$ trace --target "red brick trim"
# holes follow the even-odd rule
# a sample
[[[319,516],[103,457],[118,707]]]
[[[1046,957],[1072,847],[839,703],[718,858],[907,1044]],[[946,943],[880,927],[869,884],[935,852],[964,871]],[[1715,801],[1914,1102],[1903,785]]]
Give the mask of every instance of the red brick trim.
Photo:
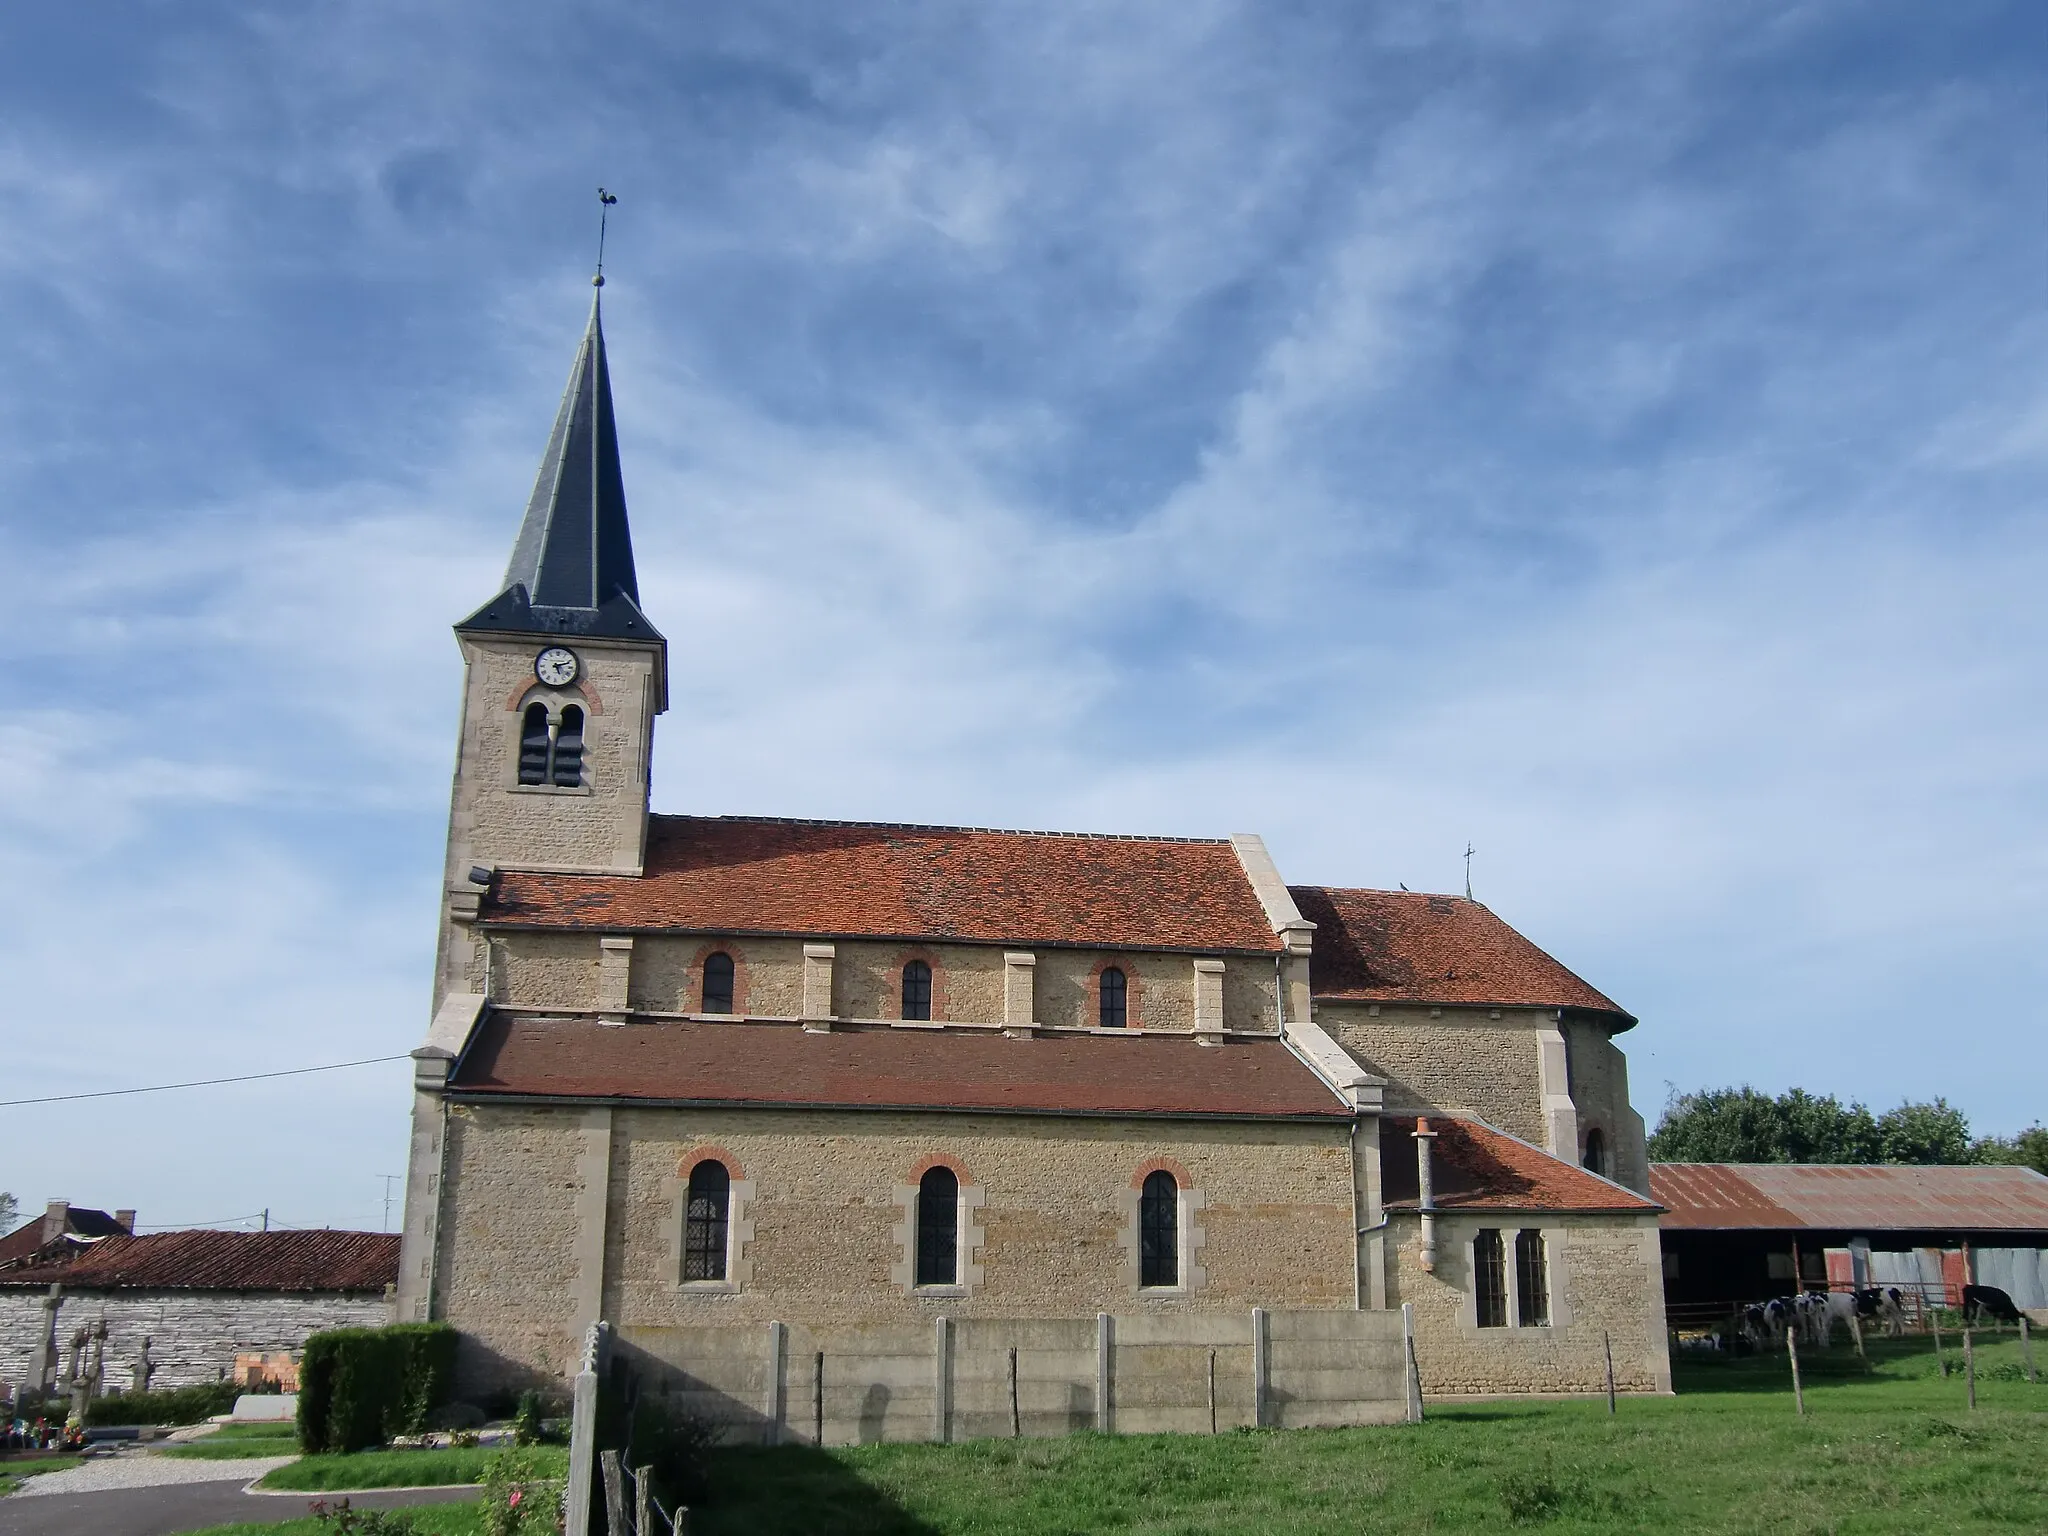
[[[883,998],[885,1019],[902,1020],[902,971],[913,960],[923,960],[931,969],[931,1022],[944,1021],[950,1018],[946,972],[935,951],[920,946],[901,949],[893,959],[888,986]]]
[[[1194,1187],[1194,1179],[1184,1165],[1172,1158],[1153,1158],[1140,1165],[1132,1177],[1131,1186],[1134,1190],[1141,1190],[1147,1177],[1155,1171],[1166,1171],[1173,1176],[1180,1191],[1185,1192]]]
[[[703,964],[712,954],[722,952],[730,956],[734,964],[733,1015],[743,1015],[747,1012],[749,967],[744,952],[740,946],[724,939],[713,939],[701,944],[692,956],[686,981],[683,1012],[703,1013]]]
[[[522,713],[534,693],[550,691],[547,686],[539,683],[536,679],[528,679],[519,684],[508,699],[506,709],[508,713]],[[586,679],[580,676],[570,685],[570,690],[581,695],[592,715],[601,717],[605,712],[600,697]],[[563,690],[552,690],[558,693]]]
[[[949,1154],[934,1153],[926,1156],[913,1166],[906,1182],[912,1185],[918,1185],[926,1173],[937,1167],[945,1167],[951,1170],[962,1187],[968,1187],[974,1184],[972,1176],[960,1160]]]
[[[737,1182],[745,1177],[741,1164],[726,1148],[718,1144],[705,1144],[693,1149],[681,1158],[678,1165],[679,1176],[686,1181],[696,1166],[704,1162],[714,1160],[724,1164],[732,1181]]]
[[[1142,1013],[1143,984],[1137,970],[1128,958],[1117,955],[1105,955],[1097,961],[1088,974],[1091,984],[1086,1006],[1088,1011],[1082,1022],[1089,1027],[1098,1027],[1100,1023],[1100,989],[1102,972],[1112,967],[1122,970],[1126,981],[1126,1028],[1134,1030],[1143,1028]]]

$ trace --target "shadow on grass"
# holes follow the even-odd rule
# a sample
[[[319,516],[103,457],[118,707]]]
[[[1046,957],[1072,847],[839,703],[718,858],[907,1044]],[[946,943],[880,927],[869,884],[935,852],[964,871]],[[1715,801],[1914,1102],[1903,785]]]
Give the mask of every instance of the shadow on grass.
[[[938,1528],[910,1513],[836,1454],[806,1447],[734,1448],[713,1452],[709,1462],[710,1497],[702,1507],[692,1510],[691,1536],[877,1536],[939,1536]]]
[[[1935,1374],[1935,1350],[1931,1338],[1867,1340],[1867,1357],[1859,1357],[1846,1341],[1824,1351],[1801,1347],[1800,1369],[1803,1382],[1810,1386],[1901,1381]],[[1673,1386],[1678,1395],[1705,1393],[1770,1393],[1791,1391],[1790,1363],[1783,1346],[1742,1356],[1673,1355]],[[1953,1372],[1961,1367],[1960,1340],[1944,1339],[1943,1351]]]

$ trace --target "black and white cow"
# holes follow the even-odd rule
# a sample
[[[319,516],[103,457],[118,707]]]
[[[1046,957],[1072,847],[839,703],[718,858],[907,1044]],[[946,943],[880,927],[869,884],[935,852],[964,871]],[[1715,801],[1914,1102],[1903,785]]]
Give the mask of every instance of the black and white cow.
[[[1966,1324],[1981,1322],[1986,1316],[2001,1322],[2019,1323],[2020,1315],[2009,1294],[2000,1288],[1980,1285],[1964,1285],[1962,1292],[1962,1310]]]
[[[1854,1292],[1856,1312],[1859,1320],[1882,1323],[1888,1336],[1902,1337],[1905,1330],[1905,1315],[1902,1291],[1897,1287],[1870,1287]]]

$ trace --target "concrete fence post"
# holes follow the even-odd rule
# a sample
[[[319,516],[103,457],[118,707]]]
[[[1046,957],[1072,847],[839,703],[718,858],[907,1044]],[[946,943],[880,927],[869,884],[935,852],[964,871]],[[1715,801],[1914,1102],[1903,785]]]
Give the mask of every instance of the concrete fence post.
[[[946,1444],[950,1439],[952,1373],[951,1368],[951,1318],[941,1316],[935,1319],[934,1362],[934,1439]]]
[[[1268,1316],[1264,1308],[1254,1307],[1251,1312],[1253,1363],[1254,1427],[1264,1428],[1267,1422],[1267,1403],[1270,1379],[1270,1352]]]
[[[571,1430],[565,1498],[565,1530],[580,1535],[589,1529],[592,1495],[596,1469],[595,1420],[597,1406],[603,1323],[590,1324],[585,1340],[582,1367],[573,1380]]]
[[[769,1323],[768,1379],[766,1387],[764,1410],[767,1421],[763,1442],[771,1447],[781,1443],[787,1412],[786,1392],[787,1324],[777,1319]]]
[[[1107,1313],[1097,1313],[1096,1322],[1096,1430],[1103,1434],[1114,1433],[1114,1419],[1111,1389],[1114,1340],[1113,1317]]]

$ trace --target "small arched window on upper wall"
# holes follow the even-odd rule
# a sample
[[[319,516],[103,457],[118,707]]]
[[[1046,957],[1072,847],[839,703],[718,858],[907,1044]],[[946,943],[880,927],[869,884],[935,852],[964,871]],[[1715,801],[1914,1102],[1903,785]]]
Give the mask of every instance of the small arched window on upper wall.
[[[1164,1170],[1155,1170],[1147,1175],[1141,1187],[1139,1206],[1140,1286],[1144,1288],[1171,1288],[1179,1285],[1179,1190],[1173,1174]]]
[[[929,1021],[932,1016],[932,974],[930,965],[923,960],[910,960],[903,968],[901,986],[901,1018],[910,1021]]]
[[[730,1014],[734,1011],[735,969],[732,957],[723,951],[708,955],[703,964],[702,993],[702,1011],[711,1014]]]
[[[1101,972],[1099,980],[1098,1023],[1101,1028],[1124,1028],[1127,1023],[1127,977],[1119,967],[1108,967]]]
[[[916,1261],[915,1285],[920,1286],[950,1286],[958,1284],[958,1176],[942,1164],[926,1171],[920,1181],[917,1203]]]
[[[573,705],[563,708],[558,722],[550,720],[546,705],[536,701],[523,712],[519,750],[518,783],[526,786],[581,787],[585,716],[581,708]]]
[[[1585,1141],[1582,1164],[1585,1169],[1604,1177],[1608,1175],[1608,1164],[1606,1139],[1601,1129],[1595,1128],[1588,1131]]]
[[[724,1164],[709,1158],[691,1169],[688,1184],[683,1270],[683,1281],[723,1281],[726,1277],[730,1191],[730,1174]]]

